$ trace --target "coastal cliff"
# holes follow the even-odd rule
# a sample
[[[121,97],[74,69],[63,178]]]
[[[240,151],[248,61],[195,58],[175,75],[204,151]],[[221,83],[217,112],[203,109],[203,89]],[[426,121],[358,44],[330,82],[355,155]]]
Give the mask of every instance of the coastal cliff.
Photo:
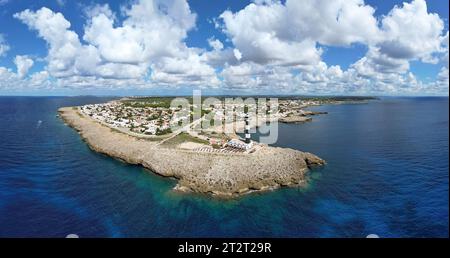
[[[177,190],[204,193],[208,193],[219,196],[228,197],[236,196],[250,192],[277,188],[281,186],[297,185],[304,181],[306,172],[313,166],[324,165],[325,161],[312,154],[291,149],[272,147],[258,144],[251,153],[209,153],[165,147],[157,142],[146,139],[140,139],[114,130],[78,113],[77,108],[67,107],[58,110],[60,116],[66,124],[77,130],[92,150],[104,154],[131,164],[141,165],[157,174],[178,179]]]

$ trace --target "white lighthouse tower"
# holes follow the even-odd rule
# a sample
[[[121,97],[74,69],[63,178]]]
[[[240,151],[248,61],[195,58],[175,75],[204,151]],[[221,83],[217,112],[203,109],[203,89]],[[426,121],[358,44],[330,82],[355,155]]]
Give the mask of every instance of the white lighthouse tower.
[[[246,144],[250,144],[251,142],[250,130],[249,119],[248,113],[246,113],[245,118],[245,142]]]
[[[231,139],[227,144],[227,146],[237,149],[238,149],[246,151],[250,151],[251,150],[253,146],[253,142],[251,140],[250,130],[249,119],[248,113],[246,112],[244,117],[245,125],[244,129],[245,137],[244,141],[243,142],[241,137],[241,139]]]

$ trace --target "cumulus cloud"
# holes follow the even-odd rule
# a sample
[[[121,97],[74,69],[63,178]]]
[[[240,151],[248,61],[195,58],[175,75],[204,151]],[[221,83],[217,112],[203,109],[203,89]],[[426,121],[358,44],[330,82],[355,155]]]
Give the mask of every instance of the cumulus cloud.
[[[383,40],[378,44],[380,48],[381,53],[393,58],[402,59],[419,59],[424,62],[436,63],[437,59],[433,57],[433,54],[442,51],[441,46],[441,35],[444,28],[443,22],[437,14],[432,13],[428,13],[425,0],[415,0],[409,3],[404,2],[402,7],[396,6],[391,11],[382,21],[382,35]]]
[[[209,46],[214,50],[218,51],[223,49],[223,43],[219,40],[213,38],[209,38],[208,41]]]
[[[11,86],[16,84],[18,77],[18,76],[9,69],[0,66],[0,85],[2,89],[4,89],[10,87],[15,88]]]
[[[442,39],[442,45],[444,53],[445,54],[441,57],[441,61],[443,64],[443,66],[438,74],[436,82],[434,84],[436,91],[440,91],[445,92],[448,94],[449,86],[449,33],[448,30],[446,34]]]
[[[5,55],[8,50],[9,52],[10,47],[9,46],[6,42],[3,35],[1,33],[0,36],[0,57],[4,56]]]
[[[71,27],[71,23],[61,14],[44,7],[38,10],[25,10],[14,15],[47,42],[48,48],[45,70],[26,76],[34,61],[26,56],[17,56],[14,61],[17,67],[17,74],[6,68],[0,68],[0,82],[18,86],[42,84],[45,88],[71,87],[103,87],[107,89],[185,86],[222,88],[232,90],[239,89],[247,92],[330,94],[414,94],[422,92],[433,92],[448,93],[448,32],[444,31],[444,22],[439,16],[428,11],[425,0],[416,0],[393,7],[386,15],[375,17],[375,9],[361,0],[285,0],[255,0],[241,10],[235,11],[225,10],[220,16],[213,19],[217,29],[229,38],[222,41],[211,35],[205,42],[206,48],[197,48],[186,45],[187,34],[196,28],[197,15],[191,10],[186,0],[135,0],[122,6],[119,20],[108,5],[96,5],[85,8],[85,21],[83,34],[77,34]],[[367,47],[367,53],[344,70],[338,65],[329,65],[322,60],[322,46],[346,47],[361,44]],[[434,83],[423,83],[410,72],[410,61],[416,61],[440,65],[441,69]],[[0,35],[0,57],[10,48]]]
[[[411,78],[409,71],[411,61],[415,60],[419,60],[423,62],[435,64],[439,62],[439,56],[448,55],[448,50],[445,49],[445,36],[443,36],[444,28],[443,22],[437,14],[428,13],[425,0],[415,0],[410,3],[405,3],[401,6],[395,6],[387,15],[382,18],[380,32],[383,37],[369,45],[369,49],[365,56],[353,64],[350,68],[359,76],[371,79],[375,88],[379,85],[384,85],[389,83],[392,85],[400,84],[399,81],[409,81],[403,78]],[[417,85],[414,80],[410,81],[412,85]],[[388,86],[386,90],[393,91]]]
[[[319,62],[319,64],[314,66],[306,66],[301,69],[283,66],[269,65],[263,65],[252,62],[243,62],[236,65],[227,65],[220,74],[223,81],[227,88],[251,93],[258,92],[272,94],[308,94],[312,92],[315,94],[337,94],[345,92],[345,89],[347,72],[342,71],[339,66],[332,66],[328,67],[324,62]]]
[[[47,89],[55,89],[55,84],[51,81],[47,71],[42,71],[31,74],[29,77],[23,77],[16,73],[11,70],[4,67],[0,67],[0,90],[17,91]]]
[[[349,45],[356,42],[367,43],[377,40],[379,37],[379,31],[377,25],[377,21],[374,15],[374,8],[365,4],[363,0],[337,0],[331,2],[327,0],[312,0],[304,1],[286,0],[286,6],[288,23],[285,26],[285,37],[296,39],[309,38],[324,45],[331,45],[342,46]]]
[[[156,82],[168,85],[174,84],[176,85],[181,84],[207,86],[218,86],[219,82],[216,76],[215,70],[205,62],[203,57],[191,50],[187,55],[179,58],[167,57],[169,58],[163,58],[151,66],[152,72],[151,77],[154,82]]]
[[[237,48],[233,49],[233,53],[235,58],[236,58],[236,60],[240,61],[242,58],[242,53],[238,50],[240,49],[235,49]]]
[[[56,1],[59,6],[64,6],[66,2],[66,0],[56,0]]]
[[[156,57],[163,56],[177,56],[184,48],[182,41],[187,36],[187,31],[193,28],[195,23],[196,15],[191,12],[186,0],[173,0],[171,1],[141,1],[126,9],[125,13],[128,17],[120,27],[114,27],[114,21],[109,10],[103,11],[99,10],[97,14],[93,15],[85,29],[85,33],[83,39],[97,47],[100,53],[101,57],[110,62],[129,63],[141,63]]]
[[[48,65],[48,69],[52,75],[56,77],[69,76],[76,73],[76,66],[77,60],[81,55],[82,47],[77,34],[69,29],[71,25],[69,21],[67,21],[61,13],[56,13],[45,7],[35,12],[28,9],[22,12],[14,14],[14,17],[22,21],[30,28],[38,31],[38,35],[46,41],[49,45],[49,52],[47,57]]]
[[[142,76],[146,73],[147,67],[145,64],[133,64],[114,62],[110,62],[101,55],[101,50],[92,44],[84,45],[80,42],[78,35],[73,31],[69,29],[71,25],[64,17],[61,13],[56,13],[49,9],[44,7],[35,12],[28,10],[28,9],[13,16],[22,21],[31,28],[38,31],[38,35],[48,42],[49,50],[47,58],[48,66],[47,68],[51,75],[58,78],[72,76],[95,76],[121,78],[134,78]],[[124,52],[128,52],[126,47],[123,51],[117,51],[119,57]]]
[[[278,2],[265,5],[257,5],[252,3],[235,14],[230,11],[226,11],[219,16],[223,20],[224,26],[224,31],[231,39],[233,43],[242,55],[234,56],[241,57],[243,61],[250,61],[262,64],[274,63],[283,64],[295,64],[315,62],[319,60],[319,53],[315,46],[315,42],[307,39],[300,41],[292,40],[288,38],[284,38],[279,35],[284,29],[286,8],[283,4]]]
[[[406,73],[409,69],[409,63],[407,59],[399,59],[391,57],[385,54],[380,52],[378,48],[371,47],[368,51],[365,57],[362,58],[355,63],[350,66],[357,71],[359,75],[366,77],[376,77],[377,74],[382,73]]]
[[[17,73],[20,78],[23,78],[27,74],[29,69],[33,66],[34,62],[32,59],[27,56],[23,56],[19,55],[15,57],[14,62],[16,65],[17,69]]]
[[[172,0],[168,1],[156,0],[140,0],[123,9],[124,14],[126,17],[121,24],[117,25],[114,14],[107,5],[99,5],[89,8],[86,12],[87,20],[82,38],[87,43],[81,43],[78,34],[70,30],[71,24],[61,13],[57,13],[45,7],[35,11],[25,10],[13,16],[25,23],[29,28],[37,31],[39,36],[48,42],[49,48],[47,59],[48,64],[47,69],[51,76],[58,78],[76,77],[115,79],[136,79],[143,80],[151,72],[155,73],[152,77],[156,85],[159,78],[164,78],[163,82],[168,80],[177,81],[176,79],[181,77],[188,78],[190,82],[203,80],[206,73],[206,82],[210,81],[214,71],[198,56],[199,52],[188,48],[184,42],[188,31],[195,27],[196,14],[192,12],[185,0]],[[176,73],[176,78],[170,78],[176,64],[179,70],[186,74]],[[184,67],[186,62],[191,62],[198,70],[189,70]],[[202,72],[194,76],[193,72]],[[150,72],[149,67],[153,67]],[[71,81],[66,79],[61,81]]]
[[[226,82],[239,84],[248,81],[253,85],[256,77],[262,79],[260,70],[242,76],[239,71],[249,70],[249,64],[292,67],[286,69],[296,74],[290,82],[300,90],[309,89],[315,93],[346,90],[354,92],[394,92],[398,90],[413,91],[424,86],[409,72],[410,61],[417,60],[429,63],[436,63],[443,59],[444,65],[438,79],[445,82],[446,74],[445,62],[448,64],[448,36],[443,35],[444,23],[437,14],[429,13],[424,0],[417,0],[395,7],[378,21],[374,14],[374,8],[365,4],[362,0],[340,1],[298,1],[288,0],[284,3],[277,1],[256,1],[238,12],[225,11],[220,17],[222,21],[221,28],[230,38],[239,53],[236,58],[244,64],[226,67],[222,73]],[[347,71],[343,71],[339,66],[328,67],[321,59],[321,49],[317,46],[347,46],[356,43],[364,44],[369,47],[365,56],[351,65]],[[281,69],[276,70],[272,68],[270,74],[280,73]],[[407,82],[411,84],[409,90],[406,86]],[[285,68],[282,73],[287,73]]]
[[[301,65],[316,64],[320,62],[321,49],[317,47],[317,44],[345,46],[357,42],[367,43],[376,40],[379,36],[377,22],[373,15],[375,9],[364,4],[363,0],[338,0],[333,2],[322,0],[318,1],[314,0],[303,1],[287,0],[285,4],[280,1],[257,1],[237,12],[226,11],[219,16],[223,22],[223,30],[231,39],[233,43],[242,54],[242,60],[264,64],[271,63],[283,65]]]
[[[449,64],[449,33],[448,30],[445,36],[441,38],[441,44],[443,51],[444,55],[441,57],[441,61],[445,64],[443,65],[448,68]]]
[[[259,81],[258,77],[264,75],[265,71],[266,70],[264,66],[256,63],[250,62],[246,62],[236,65],[228,65],[222,70],[221,75],[226,85],[231,88],[247,88],[252,89],[256,87]]]

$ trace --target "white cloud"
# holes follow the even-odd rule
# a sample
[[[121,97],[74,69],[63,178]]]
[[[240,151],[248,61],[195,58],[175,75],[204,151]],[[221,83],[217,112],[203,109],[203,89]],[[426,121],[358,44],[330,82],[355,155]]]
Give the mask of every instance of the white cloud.
[[[31,28],[38,31],[38,35],[48,42],[49,48],[47,69],[51,76],[58,78],[76,77],[78,82],[81,77],[95,78],[116,79],[132,79],[145,80],[150,68],[155,85],[159,83],[159,79],[166,81],[175,81],[180,84],[184,82],[193,83],[201,83],[207,77],[205,81],[211,83],[214,79],[208,77],[215,76],[213,68],[206,64],[206,58],[200,57],[200,51],[187,47],[184,41],[187,36],[187,32],[195,27],[196,14],[191,12],[186,0],[140,0],[122,9],[126,18],[118,25],[114,14],[107,5],[97,5],[85,10],[87,21],[84,32],[83,39],[87,44],[81,43],[77,34],[70,29],[71,24],[64,17],[61,13],[56,13],[45,7],[35,11],[27,10],[13,15]],[[222,44],[218,41],[214,44],[218,47]],[[190,61],[192,66],[185,67]],[[170,78],[176,74],[176,79]],[[173,74],[174,70],[181,71]]]
[[[434,85],[434,86],[437,90],[438,91],[442,91],[447,93],[448,95],[449,87],[449,33],[448,30],[446,34],[442,39],[442,46],[444,50],[444,54],[441,58],[443,65],[437,77],[437,79]]]
[[[163,58],[151,66],[152,71],[151,78],[154,83],[158,83],[172,85],[179,85],[183,84],[188,85],[198,85],[204,87],[213,87],[218,86],[219,82],[216,76],[215,70],[205,62],[204,58],[194,51],[187,51],[187,56],[176,58],[171,57]]]
[[[0,89],[16,88],[14,86],[17,82],[18,81],[18,77],[17,74],[16,74],[9,69],[0,66]]]
[[[223,77],[225,85],[229,88],[247,88],[252,89],[257,85],[258,81],[257,77],[263,75],[265,70],[264,66],[256,63],[250,62],[246,62],[236,65],[228,65],[222,70],[221,75]]]
[[[438,75],[438,82],[440,82],[445,85],[446,84],[448,88],[449,80],[449,71],[448,67],[443,67],[440,71]]]
[[[239,61],[242,59],[242,53],[238,50],[240,49],[235,49],[237,48],[233,49],[233,53],[235,58]]]
[[[235,50],[230,48],[225,48],[223,49],[214,49],[211,51],[207,51],[202,53],[201,56],[202,60],[203,60],[208,64],[214,67],[222,68],[225,64],[236,64],[238,60],[236,56]]]
[[[442,21],[437,14],[428,13],[425,0],[415,0],[410,3],[405,3],[401,6],[396,6],[385,16],[381,19],[381,33],[382,37],[376,42],[369,45],[369,49],[365,56],[352,65],[350,71],[358,77],[367,78],[373,87],[372,90],[382,92],[383,90],[387,92],[414,92],[419,90],[448,92],[448,86],[442,87],[443,83],[437,88],[437,82],[445,82],[445,66],[441,71],[436,83],[432,84],[423,84],[417,81],[413,74],[409,72],[410,62],[414,60],[419,60],[426,63],[436,64],[441,59],[448,62],[448,36],[443,35],[444,26]]]
[[[319,1],[313,0],[302,1],[288,0],[284,4],[279,1],[257,1],[237,12],[226,11],[219,16],[223,22],[223,30],[242,54],[242,60],[251,61],[263,64],[298,65],[308,65],[317,64],[320,60],[321,50],[317,47],[317,43],[329,45],[348,45],[355,42],[370,42],[375,40],[379,35],[376,19],[373,17],[374,9],[364,4],[362,0],[340,0],[332,2],[323,0]]]
[[[403,3],[402,7],[397,6],[393,8],[389,14],[382,19],[382,41],[377,44],[380,48],[380,53],[387,55],[388,57],[400,59],[419,59],[424,62],[432,63],[436,63],[437,59],[433,57],[433,54],[442,51],[441,46],[441,37],[444,27],[444,23],[437,14],[428,13],[425,0],[415,0],[410,3]]]
[[[390,57],[386,54],[380,53],[379,49],[375,47],[371,47],[368,51],[365,57],[362,58],[355,63],[351,65],[361,76],[368,77],[375,77],[379,73],[406,73],[409,69],[409,64],[408,60],[404,59],[398,59]]]
[[[209,46],[214,50],[218,51],[223,49],[223,44],[220,40],[212,38],[209,38],[208,41]]]
[[[9,52],[10,47],[9,46],[6,42],[3,35],[1,33],[0,36],[0,57],[4,56],[5,55],[8,50]]]
[[[238,12],[224,11],[218,19],[213,18],[215,25],[229,37],[221,42],[212,35],[207,41],[209,50],[187,46],[186,41],[189,32],[196,29],[197,15],[192,12],[186,0],[135,0],[122,7],[119,20],[108,5],[96,5],[85,8],[86,21],[83,34],[78,35],[71,27],[70,22],[61,14],[44,7],[36,11],[26,10],[14,15],[47,42],[48,48],[45,70],[26,76],[33,62],[28,56],[16,56],[17,73],[0,66],[0,81],[3,88],[6,83],[20,88],[32,85],[47,88],[70,87],[101,87],[106,89],[191,86],[198,87],[221,87],[232,90],[237,89],[256,93],[260,91],[287,93],[338,94],[414,94],[422,92],[448,92],[448,33],[444,33],[444,23],[438,15],[429,13],[424,0],[417,0],[394,7],[387,15],[378,18],[374,16],[374,9],[362,0],[298,0],[256,0]],[[322,60],[322,46],[346,47],[356,43],[367,46],[367,53],[345,70],[336,65],[329,65]],[[434,83],[422,83],[409,71],[411,60],[442,65],[441,70]],[[0,57],[10,48],[0,35]]]
[[[10,69],[4,67],[0,67],[0,90],[17,91],[35,90],[44,89],[55,89],[54,85],[49,77],[48,72],[44,71],[37,72],[32,74],[28,77],[22,77],[18,74],[14,72]]]
[[[284,38],[279,35],[284,29],[285,21],[286,7],[280,3],[275,3],[267,5],[256,5],[252,3],[235,14],[230,11],[226,11],[219,16],[224,21],[224,30],[236,47],[242,54],[242,61],[250,61],[262,64],[274,63],[281,64],[289,64],[312,63],[319,60],[319,53],[315,46],[315,42],[307,39],[300,41],[292,40],[288,38]]]
[[[441,38],[441,43],[444,55],[441,57],[441,61],[445,64],[443,65],[448,68],[449,66],[449,32],[448,30],[445,36]]]
[[[363,0],[338,0],[334,1],[324,0],[310,0],[306,1],[286,0],[287,20],[284,25],[285,31],[279,36],[295,39],[309,38],[322,44],[327,45],[349,45],[356,42],[365,43],[371,42],[377,40],[379,36],[379,30],[377,26],[377,21],[374,15],[374,8],[368,5],[365,5]]]
[[[273,94],[286,93],[284,94],[302,93],[306,93],[310,91],[313,83],[316,87],[320,81],[323,87],[330,79],[325,78],[325,76],[336,77],[342,76],[342,72],[339,67],[327,68],[325,63],[321,62],[316,66],[306,66],[300,70],[296,68],[272,65],[263,65],[253,62],[244,62],[234,65],[226,65],[220,74],[223,79],[224,87],[248,92],[249,93],[261,92]],[[307,83],[307,80],[312,81]],[[322,71],[326,73],[321,74]]]
[[[50,86],[51,84],[49,75],[47,71],[39,71],[41,72],[37,72],[31,75],[30,81],[32,85],[30,86],[33,88],[38,87],[43,85],[47,85]]]
[[[420,88],[427,89],[409,71],[410,61],[415,60],[430,63],[436,63],[443,59],[444,67],[439,76],[445,79],[445,64],[448,68],[448,39],[443,34],[443,22],[437,14],[428,13],[425,0],[417,0],[395,7],[378,21],[374,14],[374,8],[364,4],[363,0],[340,1],[299,1],[287,0],[285,4],[279,1],[258,1],[235,13],[226,10],[220,17],[223,22],[220,27],[230,38],[233,44],[243,54],[235,56],[243,65],[228,66],[222,73],[226,81],[244,85],[246,80],[251,88],[257,78],[262,78],[260,70],[241,76],[238,71],[248,70],[248,64],[253,63],[272,66],[271,74],[282,71],[273,69],[277,66],[292,66],[291,72],[299,71],[294,80],[289,82],[298,89],[319,93],[347,91],[352,92],[412,92]],[[333,46],[347,46],[354,43],[360,43],[369,46],[365,56],[356,62],[345,72],[338,66],[328,67],[321,59],[321,49],[316,45]],[[407,83],[411,84],[408,89]]]
[[[29,69],[33,66],[34,62],[32,59],[27,56],[23,56],[19,55],[15,57],[14,62],[16,64],[18,77],[21,78],[25,77],[28,72]]]
[[[128,17],[120,27],[114,27],[114,21],[109,12],[102,11],[92,16],[85,29],[85,34],[82,38],[97,47],[102,58],[109,62],[130,63],[141,63],[156,57],[165,56],[177,56],[184,48],[182,41],[186,36],[188,31],[194,27],[196,16],[190,10],[188,4],[184,0],[162,1],[141,1],[133,5],[128,9],[125,12]]]
[[[49,52],[47,58],[49,71],[52,75],[57,77],[73,75],[76,71],[74,65],[82,47],[77,34],[69,29],[71,25],[69,21],[67,21],[61,13],[55,13],[47,8],[44,7],[35,12],[28,9],[20,13],[15,14],[14,17],[22,21],[30,28],[38,31],[38,35],[46,41],[49,45]]]
[[[138,64],[125,64],[110,62],[102,58],[99,50],[94,45],[83,45],[80,41],[77,34],[69,29],[71,25],[64,17],[61,13],[56,13],[45,7],[35,12],[28,10],[22,12],[14,15],[14,16],[22,21],[31,28],[38,31],[38,35],[48,42],[49,48],[47,59],[48,64],[47,68],[51,75],[58,78],[72,76],[94,76],[124,78],[134,78],[142,76],[146,73],[147,66]],[[118,53],[126,52],[126,48]]]
[[[66,0],[56,0],[56,1],[59,6],[64,6],[66,2]]]

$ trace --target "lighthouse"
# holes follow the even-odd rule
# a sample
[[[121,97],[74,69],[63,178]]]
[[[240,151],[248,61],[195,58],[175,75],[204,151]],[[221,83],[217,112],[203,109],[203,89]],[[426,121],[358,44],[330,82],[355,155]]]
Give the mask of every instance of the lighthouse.
[[[249,134],[250,129],[249,122],[249,117],[247,112],[245,115],[245,142],[246,144],[250,144],[251,141],[250,136],[250,132]]]
[[[250,138],[250,134],[249,117],[247,112],[245,112],[244,120],[245,122],[244,133],[245,131],[245,137],[244,142],[240,136],[239,139],[232,139],[228,141],[227,146],[232,148],[246,151],[250,151],[253,147],[253,143]]]

